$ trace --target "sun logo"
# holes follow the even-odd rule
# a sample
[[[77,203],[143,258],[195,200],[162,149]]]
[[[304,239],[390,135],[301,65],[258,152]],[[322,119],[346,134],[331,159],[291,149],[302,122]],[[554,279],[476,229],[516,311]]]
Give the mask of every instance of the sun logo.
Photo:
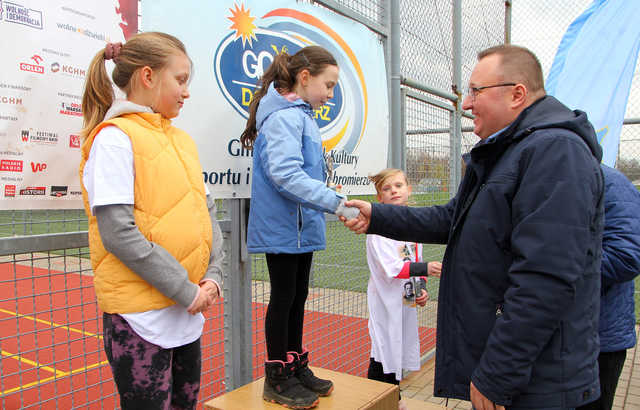
[[[258,27],[252,23],[257,17],[251,17],[249,8],[245,11],[243,3],[239,9],[237,4],[234,4],[235,10],[230,8],[229,10],[232,14],[232,17],[226,17],[234,23],[229,28],[235,31],[235,38],[242,37],[243,48],[248,41],[250,47],[252,45],[252,39],[257,40],[253,30]]]

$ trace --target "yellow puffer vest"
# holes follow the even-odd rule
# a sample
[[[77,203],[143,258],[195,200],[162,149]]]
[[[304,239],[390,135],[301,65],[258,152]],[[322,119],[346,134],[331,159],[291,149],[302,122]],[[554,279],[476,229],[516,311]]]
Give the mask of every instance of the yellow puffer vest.
[[[141,233],[149,240],[161,246],[174,256],[187,271],[192,282],[197,283],[202,279],[208,266],[211,248],[212,230],[207,208],[201,167],[195,143],[190,136],[181,130],[172,126],[170,121],[152,113],[127,114],[101,123],[92,131],[83,144],[80,168],[80,181],[95,137],[99,130],[108,125],[115,125],[130,137],[133,151],[135,175],[134,190],[134,219]],[[121,262],[104,248],[99,233],[96,219],[91,213],[86,190],[82,183],[85,211],[89,219],[89,241],[95,291],[100,309],[108,313],[133,313],[168,307],[176,303],[162,294]]]

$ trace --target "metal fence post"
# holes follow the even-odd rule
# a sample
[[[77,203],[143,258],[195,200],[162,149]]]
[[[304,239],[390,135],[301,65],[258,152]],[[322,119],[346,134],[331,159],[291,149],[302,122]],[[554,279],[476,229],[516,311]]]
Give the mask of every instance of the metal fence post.
[[[402,160],[404,149],[402,145],[402,127],[401,84],[401,80],[400,37],[401,28],[399,0],[392,0],[389,2],[390,12],[390,43],[391,71],[391,104],[390,108],[391,120],[391,126],[389,143],[391,167],[402,168],[403,164]]]
[[[246,384],[252,380],[252,371],[251,292],[251,265],[246,246],[246,199],[232,199],[228,201],[231,221],[231,230],[229,252],[227,256],[229,269],[225,274],[225,278],[223,286],[224,296],[224,334],[225,382],[226,390],[229,391]]]
[[[453,52],[453,81],[452,88],[457,97],[455,104],[455,110],[452,114],[452,126],[453,132],[451,136],[451,170],[453,185],[450,187],[449,194],[451,198],[455,195],[458,186],[461,180],[461,151],[462,137],[461,128],[462,106],[462,32],[461,24],[462,20],[462,7],[461,0],[453,0],[452,24],[453,36],[452,44]]]
[[[505,44],[510,44],[511,42],[511,18],[512,14],[513,0],[505,0],[505,30],[504,35],[505,41],[504,39]]]

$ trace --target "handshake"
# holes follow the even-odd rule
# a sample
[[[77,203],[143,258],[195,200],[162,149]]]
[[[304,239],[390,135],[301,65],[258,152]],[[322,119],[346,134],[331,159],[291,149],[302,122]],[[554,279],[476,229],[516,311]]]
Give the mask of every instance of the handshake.
[[[342,220],[350,220],[359,216],[359,209],[355,207],[346,206],[347,198],[342,198],[335,212],[336,217],[337,215]]]
[[[358,234],[365,233],[368,229],[371,217],[371,203],[359,200],[351,200],[349,201],[345,198],[343,198],[335,212],[335,213],[344,224],[348,228]]]

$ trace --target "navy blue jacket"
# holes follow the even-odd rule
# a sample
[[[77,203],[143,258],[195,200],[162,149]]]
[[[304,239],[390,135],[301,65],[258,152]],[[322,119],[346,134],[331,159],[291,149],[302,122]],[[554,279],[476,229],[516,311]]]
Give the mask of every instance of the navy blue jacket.
[[[605,183],[605,220],[603,240],[602,273],[600,324],[600,335],[601,351],[606,352],[621,351],[632,347],[636,344],[634,302],[634,279],[640,272],[640,192],[621,172],[602,164]]]
[[[434,390],[436,396],[469,400],[470,380],[488,398],[498,404],[516,407],[576,407],[600,396],[597,365],[601,248],[603,228],[603,179],[599,164],[602,152],[585,113],[570,110],[553,97],[545,96],[529,106],[495,139],[479,142],[466,158],[466,172],[455,197],[447,205],[419,208],[374,204],[369,232],[401,240],[447,244],[440,281]]]

